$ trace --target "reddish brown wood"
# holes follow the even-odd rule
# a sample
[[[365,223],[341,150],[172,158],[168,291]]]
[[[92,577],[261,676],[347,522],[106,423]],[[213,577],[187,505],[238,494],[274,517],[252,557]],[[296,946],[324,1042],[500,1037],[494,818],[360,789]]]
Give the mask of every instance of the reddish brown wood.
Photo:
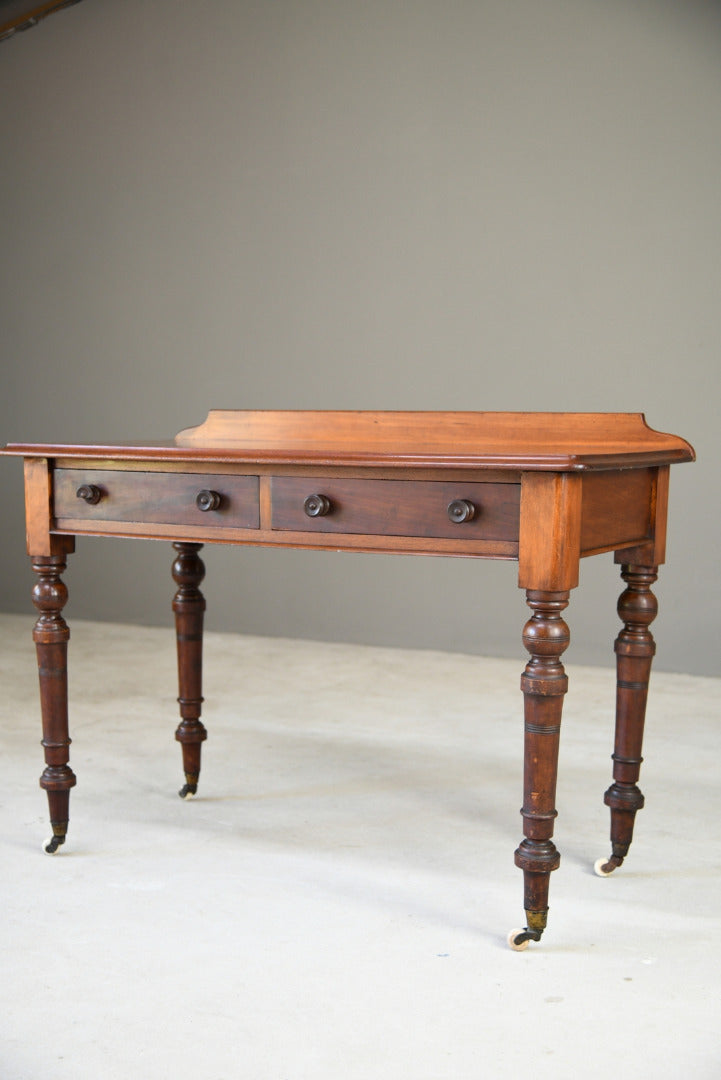
[[[695,459],[693,449],[684,439],[649,429],[642,414],[620,413],[347,412],[212,410],[203,425],[180,432],[174,442],[128,446],[60,444],[9,444],[4,453],[33,457],[160,461],[178,464],[195,461],[240,463],[408,468],[543,470],[561,472],[667,464]]]
[[[42,614],[36,626],[47,766],[42,783],[48,791],[57,847],[65,834],[69,788],[76,781],[67,763],[66,627],[61,615],[65,594],[60,575],[76,534],[165,538],[175,541],[173,573],[178,589],[173,602],[177,628],[180,718],[176,736],[182,745],[186,783],[181,795],[196,792],[205,729],[200,719],[202,696],[203,565],[198,553],[205,542],[519,559],[519,583],[533,612],[523,634],[530,657],[522,679],[525,706],[524,837],[515,855],[523,874],[527,928],[514,936],[516,946],[540,937],[546,924],[549,876],[560,860],[553,838],[559,733],[566,678],[561,658],[569,639],[562,613],[578,580],[581,556],[613,550],[627,585],[618,607],[624,624],[616,645],[618,661],[617,728],[613,783],[605,798],[611,809],[613,854],[606,867],[618,866],[630,844],[634,815],[644,800],[637,786],[647,686],[653,648],[649,625],[656,611],[650,586],[664,557],[669,464],[693,460],[694,451],[684,439],[650,430],[641,414],[330,412],[254,412],[215,410],[200,426],[182,431],[173,442],[135,446],[13,444],[0,453],[25,456],[28,548],[40,577],[36,601]]]
[[[205,576],[205,567],[198,553],[203,545],[195,543],[173,543],[177,554],[172,565],[172,574],[178,588],[173,600],[176,628],[179,692],[178,698],[181,720],[175,734],[182,747],[185,784],[178,794],[184,798],[196,794],[200,770],[202,742],[207,738],[207,732],[200,718],[203,700],[202,691],[202,653],[205,600],[199,586]]]
[[[666,558],[667,515],[670,473],[670,467],[666,465],[655,469],[651,497],[651,520],[648,538],[642,543],[615,551],[614,561],[621,566],[626,565],[657,566],[664,563]]]
[[[617,663],[616,723],[613,777],[614,782],[605,794],[604,800],[611,810],[611,857],[601,868],[607,874],[622,864],[632,840],[636,812],[644,806],[644,797],[637,785],[642,761],[642,746],[650,671],[655,650],[655,642],[649,628],[657,613],[657,601],[650,588],[657,579],[657,566],[627,566],[622,567],[622,577],[627,585],[618,602],[618,613],[624,624],[615,643]]]
[[[154,524],[139,522],[85,522],[74,518],[56,522],[56,539],[71,535],[153,538],[165,538],[170,541],[175,541],[275,547],[292,547],[334,551],[343,550],[364,552],[460,556],[513,560],[518,558],[518,542],[469,538],[459,530],[459,539],[443,537],[387,536],[378,533],[354,534],[319,532],[308,529],[302,531],[246,529],[230,527]]]
[[[613,470],[587,473],[582,477],[583,491],[580,545],[582,555],[614,550],[635,543],[645,543],[650,539],[653,527],[657,469],[644,468],[639,469]]]
[[[24,462],[26,531],[27,551],[30,556],[44,556],[68,554],[74,552],[74,535],[56,536],[51,530],[53,522],[52,503],[52,474],[47,457],[27,458]]]
[[[202,475],[182,473],[134,472],[128,473],[116,470],[74,469],[59,469],[54,471],[54,514],[57,519],[69,518],[90,522],[103,521],[161,523],[209,528],[218,527],[259,528],[258,477],[208,473]],[[208,491],[218,497],[207,510],[198,505],[198,498]],[[98,499],[87,499],[77,493],[84,488],[97,489]]]
[[[582,501],[582,476],[564,473],[529,473],[522,476],[519,551],[519,586],[526,589],[555,591],[574,588],[578,583],[579,572]]]
[[[408,537],[415,536],[518,541],[520,485],[514,484],[377,480],[326,478],[322,477],[273,477],[271,483],[272,528],[277,530],[304,531]],[[476,510],[471,520],[456,523],[449,519],[448,506],[463,498],[472,502]],[[327,500],[327,508],[320,502],[317,514],[307,512],[306,500],[312,496]]]
[[[69,791],[76,783],[76,778],[68,763],[70,743],[68,719],[67,664],[67,644],[71,633],[61,613],[69,595],[60,575],[66,570],[66,560],[63,555],[33,557],[32,566],[38,577],[32,593],[33,602],[39,613],[33,632],[37,652],[44,751],[46,766],[39,783],[47,793],[53,837],[46,844],[46,852],[53,853],[65,842],[69,819]]]
[[[443,465],[469,458],[479,463],[511,465],[526,469],[537,468],[572,469],[625,463],[631,455],[638,466],[642,455],[660,456],[665,460],[688,460],[693,452],[684,439],[650,430],[642,413],[526,413],[510,412],[258,411],[212,410],[202,425],[178,433],[175,444],[188,448],[224,447],[236,453],[251,449],[256,460],[288,455],[293,462],[303,455],[325,455],[330,463],[348,455],[365,460],[381,457],[392,459],[433,458]]]
[[[526,601],[533,612],[523,631],[524,644],[531,656],[520,682],[524,697],[524,802],[522,810],[525,837],[515,854],[515,863],[524,873],[524,906],[528,925],[515,942],[518,946],[525,940],[539,940],[546,926],[550,874],[560,864],[560,856],[552,840],[556,815],[555,800],[562,707],[568,683],[561,657],[569,643],[569,629],[561,614],[569,603],[569,591],[554,592],[529,590]]]

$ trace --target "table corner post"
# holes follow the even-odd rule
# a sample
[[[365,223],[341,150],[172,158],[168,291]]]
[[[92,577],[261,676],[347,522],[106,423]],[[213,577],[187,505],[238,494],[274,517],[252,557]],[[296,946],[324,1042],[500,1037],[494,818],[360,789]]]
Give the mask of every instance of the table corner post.
[[[571,589],[577,585],[580,559],[581,476],[573,473],[525,473],[522,480],[519,556],[519,586],[526,590],[526,601],[532,613],[523,630],[523,643],[530,656],[520,680],[524,699],[524,800],[521,812],[524,824],[524,837],[515,853],[515,864],[524,874],[524,908],[527,920],[525,929],[511,931],[507,940],[514,950],[526,949],[529,941],[540,941],[547,924],[550,873],[560,865],[560,855],[552,839],[557,811],[555,805],[562,708],[569,681],[561,658],[570,642],[570,630],[562,615],[569,603]]]

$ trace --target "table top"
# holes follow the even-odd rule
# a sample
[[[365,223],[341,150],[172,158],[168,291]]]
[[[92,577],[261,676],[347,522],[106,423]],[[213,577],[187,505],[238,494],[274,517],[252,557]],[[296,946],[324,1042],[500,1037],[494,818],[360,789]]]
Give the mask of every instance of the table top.
[[[222,462],[267,465],[300,464],[396,468],[411,467],[532,470],[562,472],[654,466],[694,460],[694,450],[685,439],[650,429],[642,413],[604,413],[400,411],[211,410],[203,424],[183,430],[173,440],[129,445],[28,444],[10,443],[0,453],[27,457],[101,459],[167,462]]]

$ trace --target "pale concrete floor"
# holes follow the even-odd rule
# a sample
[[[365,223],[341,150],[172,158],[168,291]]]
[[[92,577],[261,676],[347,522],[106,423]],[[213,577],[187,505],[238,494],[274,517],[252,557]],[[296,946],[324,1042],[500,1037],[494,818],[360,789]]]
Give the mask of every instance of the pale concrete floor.
[[[31,617],[0,616],[2,699],[2,988],[0,992],[0,1077],[4,1080],[161,1080],[187,1075],[209,1080],[444,1080],[633,1077],[703,1080],[721,1077],[718,944],[720,883],[718,733],[721,680],[656,673],[650,702],[643,784],[647,798],[628,865],[606,881],[592,875],[593,859],[607,853],[608,813],[601,800],[610,775],[613,672],[568,664],[572,687],[564,716],[556,837],[564,862],[553,876],[549,930],[541,944],[515,954],[505,944],[507,930],[522,923],[521,876],[511,857],[520,835],[521,704],[518,663],[434,653],[207,634],[205,719],[210,731],[198,800],[178,800],[180,751],[175,741],[174,644],[171,631],[77,622],[71,642],[72,763],[78,776],[67,848],[52,859],[39,851],[47,831],[45,797],[36,786],[41,760]]]

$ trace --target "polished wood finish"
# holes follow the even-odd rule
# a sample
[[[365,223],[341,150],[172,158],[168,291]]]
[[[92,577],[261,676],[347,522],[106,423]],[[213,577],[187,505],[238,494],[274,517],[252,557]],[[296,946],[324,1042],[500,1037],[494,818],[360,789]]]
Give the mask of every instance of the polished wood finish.
[[[509,484],[343,479],[339,478],[273,477],[271,483],[272,529],[295,531],[309,529],[324,532],[406,537],[413,536],[518,541],[520,484]],[[478,509],[471,520],[458,522],[449,520],[448,507],[465,495]],[[305,503],[309,496],[324,499],[323,513],[308,514]]]
[[[560,864],[560,856],[552,840],[556,815],[555,800],[562,707],[568,681],[561,658],[570,641],[569,627],[561,616],[569,601],[569,591],[527,590],[526,600],[533,613],[523,631],[523,642],[531,656],[520,681],[524,697],[524,802],[522,810],[525,837],[515,854],[515,863],[524,873],[524,905],[527,921],[526,930],[516,940],[517,946],[528,940],[539,940],[547,922],[549,882],[550,874]]]
[[[213,410],[202,425],[182,431],[172,442],[134,446],[12,444],[3,452],[25,457],[28,550],[39,578],[34,601],[41,613],[36,627],[46,763],[42,784],[49,794],[54,851],[66,838],[69,788],[76,782],[68,763],[66,652],[68,632],[61,613],[67,595],[60,576],[77,534],[163,538],[173,541],[180,722],[175,735],[183,748],[184,796],[197,792],[201,746],[207,734],[201,719],[202,694],[203,564],[198,552],[206,542],[515,559],[531,613],[522,636],[529,658],[520,683],[524,698],[524,836],[514,856],[523,876],[527,927],[511,934],[514,949],[540,938],[547,921],[549,878],[561,859],[553,840],[561,713],[568,680],[561,659],[570,639],[564,612],[578,583],[580,558],[613,551],[626,586],[618,607],[623,626],[616,643],[618,686],[613,782],[605,797],[611,811],[611,856],[601,867],[604,874],[621,864],[631,841],[634,818],[643,801],[638,785],[648,679],[654,646],[649,626],[657,610],[650,587],[665,556],[669,466],[695,456],[686,440],[650,430],[642,414],[330,412],[258,412]]]
[[[33,557],[32,566],[38,577],[32,593],[33,602],[39,613],[33,632],[37,655],[43,732],[43,744],[46,766],[40,780],[40,786],[47,792],[52,836],[45,844],[45,850],[52,854],[65,842],[69,819],[69,791],[76,783],[76,778],[68,763],[71,740],[69,736],[67,687],[67,645],[71,633],[61,613],[69,595],[61,576],[67,565],[63,555]]]
[[[637,785],[642,761],[642,747],[650,671],[656,648],[649,626],[657,615],[658,605],[651,588],[657,577],[657,567],[623,565],[622,577],[627,586],[618,600],[617,611],[624,625],[616,640],[617,676],[616,720],[613,783],[604,795],[604,800],[611,810],[611,834],[612,854],[602,868],[607,873],[621,865],[628,852],[632,838],[636,812],[644,806],[644,797]]]
[[[193,525],[200,527],[230,527],[257,529],[259,525],[258,478],[254,476],[235,476],[224,474],[193,474],[166,472],[134,472],[130,474],[115,470],[75,469],[56,468],[54,478],[54,513],[57,521],[67,518],[89,522],[142,522],[150,524]],[[90,498],[80,494],[85,489],[91,494]]]
[[[296,465],[300,463],[349,466],[405,468],[426,466],[458,470],[484,468],[569,471],[660,465],[693,460],[693,449],[685,440],[650,429],[642,414],[602,413],[268,411],[212,410],[203,424],[181,431],[173,442],[148,443],[138,446],[10,443],[5,452],[28,457],[73,457],[136,461],[226,461]]]
[[[479,512],[479,508],[474,502],[469,499],[456,499],[451,500],[447,507],[447,518],[454,524],[462,524],[474,520]]]
[[[200,718],[203,700],[202,691],[202,653],[205,600],[199,587],[205,575],[205,567],[198,553],[203,545],[190,543],[172,544],[177,554],[172,566],[172,576],[178,588],[172,604],[175,617],[178,667],[180,722],[175,734],[182,747],[185,784],[178,794],[184,798],[196,795],[200,771],[201,746],[207,737],[207,732]]]
[[[621,478],[617,470],[604,471],[584,474],[582,481],[583,485],[580,530],[580,543],[582,556],[626,547],[642,538],[650,537],[655,517],[655,507],[657,492],[657,473],[661,470],[649,469],[628,470]]]
[[[435,462],[441,465],[497,465],[528,469],[548,468],[568,470],[617,466],[632,462],[637,468],[643,456],[650,463],[689,460],[693,452],[684,440],[649,429],[642,414],[471,412],[372,412],[256,411],[212,410],[202,425],[178,433],[176,445],[187,448],[222,448],[239,455],[252,451],[254,460],[296,460],[300,455],[328,462],[383,460],[390,462]]]
[[[74,534],[58,536],[52,528],[54,523],[53,514],[52,495],[53,476],[50,458],[29,458],[24,461],[25,490],[26,542],[28,553],[35,556],[45,556],[67,554],[74,552]]]
[[[83,483],[76,491],[76,497],[83,499],[88,505],[97,505],[101,500],[103,496],[102,490],[94,484]]]
[[[573,588],[578,584],[580,549],[582,494],[582,477],[576,474],[562,473],[530,473],[524,475],[522,484],[519,547],[519,586],[526,589],[540,589],[554,591]]]

